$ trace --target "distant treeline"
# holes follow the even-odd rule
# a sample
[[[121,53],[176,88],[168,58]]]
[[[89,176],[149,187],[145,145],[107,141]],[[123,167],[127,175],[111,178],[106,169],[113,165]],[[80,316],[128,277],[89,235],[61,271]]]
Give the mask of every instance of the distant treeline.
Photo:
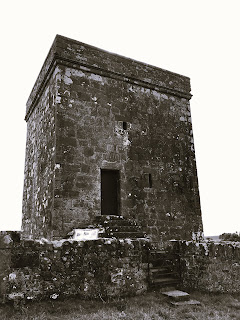
[[[234,233],[224,233],[219,236],[219,239],[226,241],[240,241],[240,233],[236,233],[238,232]]]

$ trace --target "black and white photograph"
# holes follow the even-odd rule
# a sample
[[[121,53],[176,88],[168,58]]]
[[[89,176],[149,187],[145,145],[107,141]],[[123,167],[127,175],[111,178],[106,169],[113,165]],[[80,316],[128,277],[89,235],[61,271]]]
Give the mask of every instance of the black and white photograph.
[[[240,301],[240,210],[239,206],[240,160],[239,92],[240,56],[239,34],[240,26],[238,1],[147,0],[89,0],[13,1],[1,3],[1,62],[2,120],[1,129],[0,274],[0,319],[67,320],[137,320],[204,319],[218,320],[239,319]]]

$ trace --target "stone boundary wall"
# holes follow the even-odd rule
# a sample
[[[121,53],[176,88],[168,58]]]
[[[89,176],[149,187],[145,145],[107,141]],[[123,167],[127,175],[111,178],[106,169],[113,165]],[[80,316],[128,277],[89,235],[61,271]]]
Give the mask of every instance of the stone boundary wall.
[[[115,297],[121,297],[140,294],[148,289],[148,255],[150,244],[147,239],[111,239],[107,238],[86,241],[62,240],[49,241],[45,240],[21,240],[15,232],[0,232],[0,303],[51,299],[59,299],[76,295],[86,299],[103,299]],[[181,281],[181,289],[196,290],[215,293],[240,293],[240,243],[229,242],[189,241],[170,241],[167,250],[174,253],[179,249]]]
[[[77,295],[87,299],[92,298],[102,298],[119,297],[139,294],[147,290],[147,280],[148,266],[147,262],[148,246],[148,241],[144,239],[138,239],[134,240],[126,239],[109,239],[105,238],[96,240],[81,241],[67,240],[45,241],[29,240],[13,241],[10,233],[4,232],[0,232],[0,253],[1,257],[0,266],[0,302],[30,300],[54,299]]]
[[[182,284],[185,289],[196,289],[202,291],[216,293],[240,293],[240,242],[216,242],[204,241],[200,242],[188,241],[179,241],[180,260]]]

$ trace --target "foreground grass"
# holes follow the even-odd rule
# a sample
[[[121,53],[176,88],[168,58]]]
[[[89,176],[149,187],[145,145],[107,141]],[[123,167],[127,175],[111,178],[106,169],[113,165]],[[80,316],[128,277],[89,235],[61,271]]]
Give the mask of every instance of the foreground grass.
[[[70,299],[63,301],[40,302],[30,303],[21,307],[19,310],[14,310],[13,306],[7,305],[0,307],[0,319],[39,320],[54,320],[52,319],[80,320],[166,320],[170,319],[185,320],[195,319],[202,320],[210,319],[215,320],[222,320],[235,319],[240,320],[240,295],[228,295],[230,294],[219,295],[201,294],[196,292],[191,294],[191,298],[201,301],[201,306],[188,306],[174,307],[169,304],[167,299],[158,292],[152,292],[141,296],[128,298],[120,301],[111,301],[107,302],[101,301],[87,301],[76,299]]]

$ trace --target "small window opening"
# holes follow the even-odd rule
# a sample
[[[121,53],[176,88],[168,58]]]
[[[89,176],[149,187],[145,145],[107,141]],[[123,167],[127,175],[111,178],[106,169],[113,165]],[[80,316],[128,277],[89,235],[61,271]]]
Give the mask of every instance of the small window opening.
[[[149,187],[152,188],[152,176],[150,173],[148,176]]]
[[[123,130],[127,130],[127,122],[123,121]]]

